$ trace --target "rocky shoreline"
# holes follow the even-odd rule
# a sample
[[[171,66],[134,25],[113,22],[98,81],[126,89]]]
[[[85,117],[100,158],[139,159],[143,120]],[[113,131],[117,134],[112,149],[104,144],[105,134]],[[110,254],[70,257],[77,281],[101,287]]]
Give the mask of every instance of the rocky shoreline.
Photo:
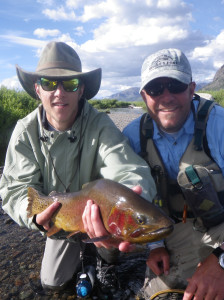
[[[0,207],[0,220],[1,224],[0,231],[0,236],[1,240],[0,247],[0,300],[37,299],[45,300],[58,299],[68,299],[66,300],[76,299],[73,290],[68,290],[63,292],[50,294],[42,293],[39,281],[39,275],[42,257],[44,249],[45,239],[39,232],[30,231],[29,229],[19,227],[10,217],[5,214]],[[138,290],[141,285],[144,278],[145,262],[144,254],[139,257],[130,258],[130,264],[126,265],[121,261],[123,276],[127,282],[123,282],[124,290],[121,297],[117,297],[116,300],[137,299],[133,293]],[[135,109],[133,110],[130,109],[124,112],[111,112],[109,116],[121,131],[128,123],[141,115],[143,111]],[[92,299],[109,300],[108,298],[102,298],[92,297]],[[134,274],[135,278],[131,278]]]

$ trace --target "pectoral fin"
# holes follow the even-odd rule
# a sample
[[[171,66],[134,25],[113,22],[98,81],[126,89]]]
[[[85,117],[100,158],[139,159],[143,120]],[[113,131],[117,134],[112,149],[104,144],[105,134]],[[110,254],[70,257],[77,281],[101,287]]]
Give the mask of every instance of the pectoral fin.
[[[104,236],[92,238],[91,239],[89,238],[82,240],[82,242],[87,243],[93,243],[106,240],[111,239],[111,235],[108,235]]]
[[[52,225],[49,230],[48,230],[46,235],[49,237],[52,235],[56,234],[57,233],[62,229],[60,228],[59,228],[54,225]]]
[[[67,234],[66,238],[69,238],[75,235],[80,233],[80,231],[75,231],[73,232],[71,232],[68,236]]]

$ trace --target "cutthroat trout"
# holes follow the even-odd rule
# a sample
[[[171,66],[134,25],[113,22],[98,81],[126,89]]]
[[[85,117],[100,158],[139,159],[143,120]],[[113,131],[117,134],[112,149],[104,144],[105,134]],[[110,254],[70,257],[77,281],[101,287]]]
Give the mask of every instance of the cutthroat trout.
[[[85,233],[82,220],[82,216],[87,200],[91,199],[99,206],[103,222],[105,227],[112,237],[121,240],[130,242],[143,244],[149,242],[160,240],[172,232],[173,228],[173,223],[161,210],[145,199],[130,189],[119,183],[106,179],[100,179],[84,185],[83,189],[79,192],[67,193],[59,193],[53,192],[46,196],[39,195],[37,191],[29,186],[28,191],[28,200],[27,215],[30,217],[41,212],[46,209],[49,205],[55,201],[59,201],[61,206],[54,215],[52,219],[53,225],[47,233],[47,236],[51,236],[62,229],[67,232],[71,232],[70,236],[80,232]]]

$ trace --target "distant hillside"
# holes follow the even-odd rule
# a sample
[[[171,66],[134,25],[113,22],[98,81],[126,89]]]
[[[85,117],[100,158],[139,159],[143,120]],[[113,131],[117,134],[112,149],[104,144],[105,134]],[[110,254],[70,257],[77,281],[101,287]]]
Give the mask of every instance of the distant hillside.
[[[200,90],[201,91],[206,91],[211,90],[217,91],[221,89],[224,89],[224,64],[216,73],[212,82],[208,84],[202,83],[197,83],[196,87],[196,91]],[[126,101],[124,102],[133,101],[142,101],[141,95],[139,93],[139,87],[134,87],[130,88],[121,92],[114,94],[107,98],[116,99],[119,101]]]
[[[216,73],[212,82],[206,85],[202,88],[202,91],[211,90],[217,91],[221,89],[224,89],[224,64]]]
[[[131,102],[136,101],[143,101],[140,94],[139,93],[139,87],[133,87],[123,91],[109,96],[108,98],[113,99],[115,99],[119,101]],[[205,83],[201,83],[196,85],[196,91],[201,90],[205,85]]]
[[[196,91],[201,90],[208,84],[206,83],[197,83],[196,81],[196,90],[195,88]]]
[[[113,99],[117,99],[119,101],[126,101],[124,102],[133,101],[142,101],[141,95],[139,93],[139,88],[137,87],[133,87],[131,88],[130,88],[121,92],[114,94],[108,97],[109,98]]]

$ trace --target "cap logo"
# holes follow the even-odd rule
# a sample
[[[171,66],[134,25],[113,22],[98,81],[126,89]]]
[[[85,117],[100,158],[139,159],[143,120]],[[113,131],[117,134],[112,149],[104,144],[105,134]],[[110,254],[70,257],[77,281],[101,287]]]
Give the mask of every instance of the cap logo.
[[[151,70],[155,69],[159,67],[166,66],[174,66],[178,65],[178,64],[177,60],[174,59],[170,56],[166,55],[162,55],[160,56],[154,60],[151,64],[151,66],[149,66],[149,70]]]

